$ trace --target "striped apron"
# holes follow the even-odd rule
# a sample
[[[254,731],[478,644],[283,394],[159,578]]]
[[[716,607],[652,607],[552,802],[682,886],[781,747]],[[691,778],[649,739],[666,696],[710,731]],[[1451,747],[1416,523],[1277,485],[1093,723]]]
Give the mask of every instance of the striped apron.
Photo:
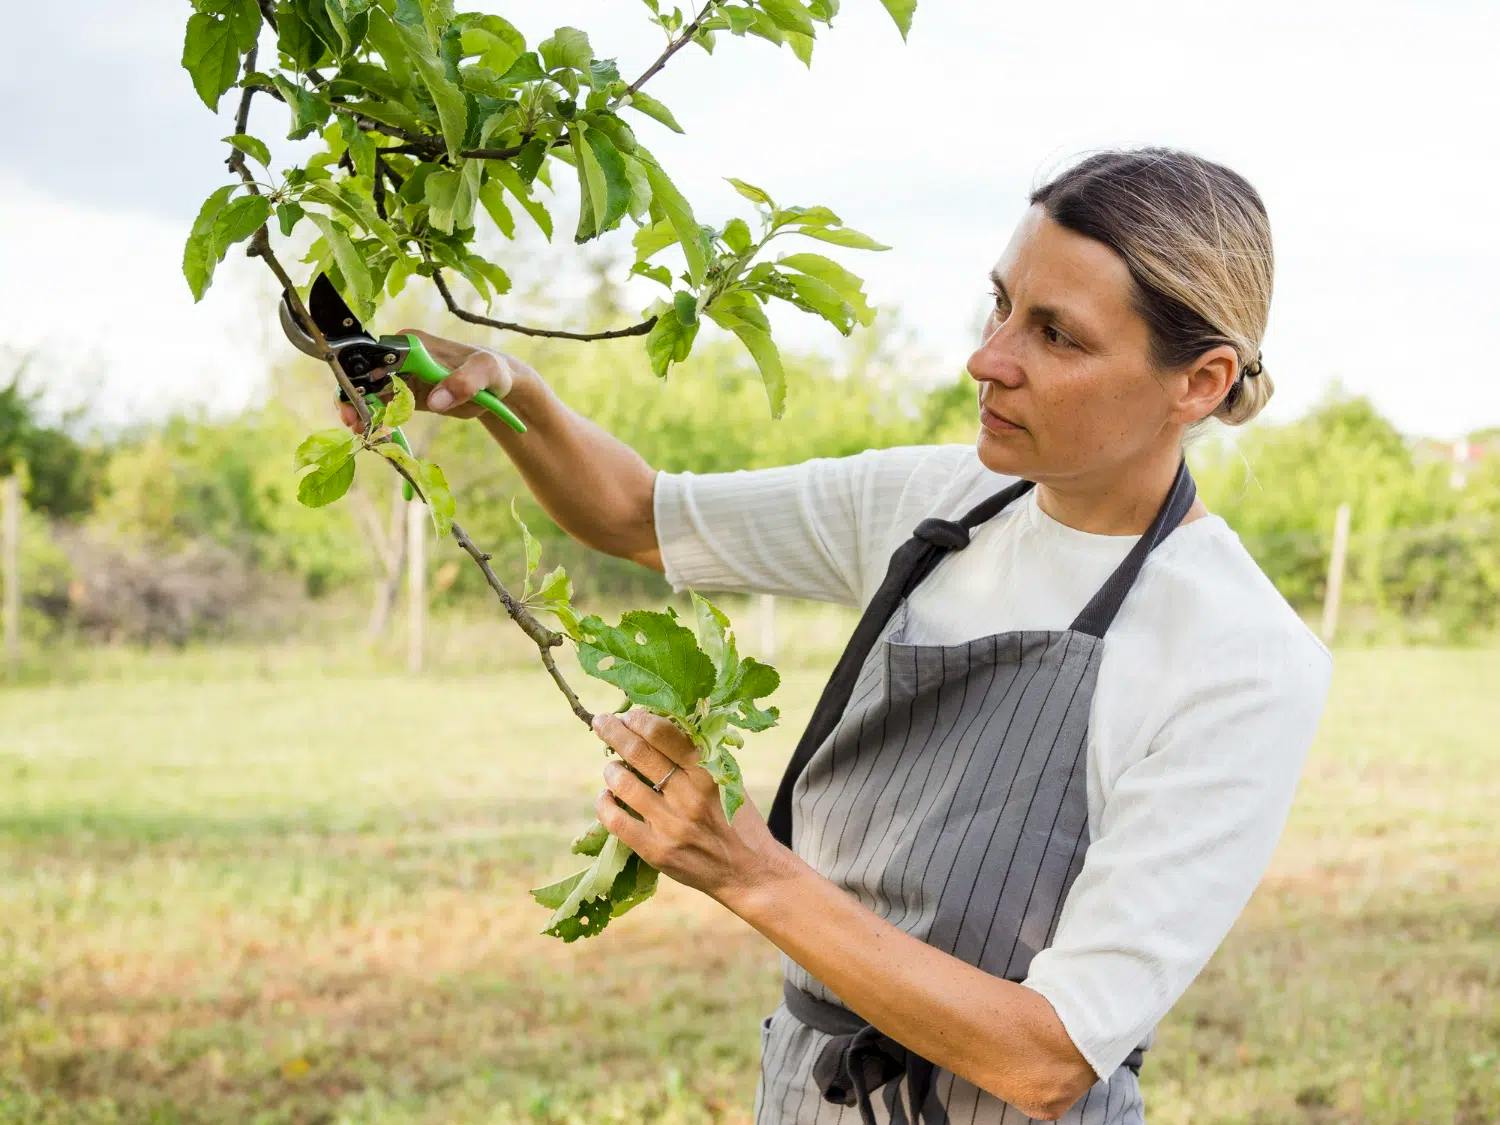
[[[817,704],[778,788],[768,819],[772,833],[818,871],[892,924],[934,946],[1006,980],[1023,982],[1034,954],[1051,943],[1064,902],[1089,845],[1086,775],[1087,724],[1106,632],[1151,550],[1182,521],[1197,493],[1184,459],[1154,521],[1067,629],[1006,631],[955,644],[916,645],[903,641],[908,595],[950,551],[964,548],[971,531],[1035,485],[1022,479],[986,499],[957,521],[925,519],[892,557],[886,577],[867,607]],[[762,1059],[754,1111],[756,1125],[949,1125],[1015,1125],[1030,1119],[1016,1107],[906,1049],[848,1009],[802,966],[783,953],[784,999],[762,1023]],[[1073,1125],[1139,1125],[1144,1119],[1137,1074],[1154,1028],[1111,1075],[1096,1082],[1060,1119]]]

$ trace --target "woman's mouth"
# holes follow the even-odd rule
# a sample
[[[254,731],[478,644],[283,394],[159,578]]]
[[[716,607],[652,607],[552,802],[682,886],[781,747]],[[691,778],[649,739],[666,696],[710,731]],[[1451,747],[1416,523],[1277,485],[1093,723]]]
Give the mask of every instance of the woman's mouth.
[[[980,411],[980,420],[983,427],[991,432],[998,433],[1007,433],[1024,429],[1024,427],[1008,420],[981,404]]]

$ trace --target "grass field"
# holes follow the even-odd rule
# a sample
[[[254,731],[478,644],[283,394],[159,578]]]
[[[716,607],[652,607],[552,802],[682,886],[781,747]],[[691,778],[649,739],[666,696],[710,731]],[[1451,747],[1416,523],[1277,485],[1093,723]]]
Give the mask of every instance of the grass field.
[[[65,682],[0,690],[0,1121],[463,1122],[748,1122],[757,1068],[757,1021],[780,995],[775,949],[709,900],[673,883],[596,939],[568,945],[538,935],[546,914],[525,892],[572,869],[566,841],[589,820],[602,764],[600,744],[571,717],[523,650],[490,627],[439,634],[435,670],[417,680],[372,671],[377,662],[353,645],[328,655],[306,647],[96,658]],[[1164,1024],[1142,1074],[1152,1122],[1500,1122],[1500,651],[1340,650],[1332,699],[1274,867],[1230,938]],[[811,644],[782,654],[785,725],[752,742],[743,756],[752,793],[764,808],[832,657],[840,621],[828,618]]]

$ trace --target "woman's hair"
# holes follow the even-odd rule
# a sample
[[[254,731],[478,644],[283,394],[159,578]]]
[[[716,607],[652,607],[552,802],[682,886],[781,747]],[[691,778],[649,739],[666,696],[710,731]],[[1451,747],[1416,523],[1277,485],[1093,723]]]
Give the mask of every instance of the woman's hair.
[[[1214,346],[1230,344],[1239,356],[1240,368],[1235,383],[1212,413],[1186,429],[1189,437],[1215,416],[1228,425],[1241,425],[1255,416],[1270,399],[1274,387],[1267,371],[1247,377],[1244,370],[1256,362],[1268,317],[1273,277],[1273,254],[1267,214],[1259,194],[1242,176],[1219,164],[1184,151],[1158,147],[1093,152],[1030,194],[1031,204],[1041,203],[1051,219],[1064,227],[1110,246],[1124,261],[1133,280],[1131,303],[1148,325],[1151,361],[1159,371],[1180,367]]]

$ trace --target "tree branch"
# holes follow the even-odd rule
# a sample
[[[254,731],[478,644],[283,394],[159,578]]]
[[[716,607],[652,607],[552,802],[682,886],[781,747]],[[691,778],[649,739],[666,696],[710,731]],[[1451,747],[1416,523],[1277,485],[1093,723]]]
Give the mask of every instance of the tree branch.
[[[541,329],[499,320],[468,311],[459,307],[441,273],[441,268],[433,264],[433,280],[450,312],[463,321],[532,336],[589,341],[645,335],[650,332],[658,318],[653,316],[638,324],[624,328],[590,332],[576,332],[565,330]],[[422,250],[427,261],[432,264],[424,246]]]
[[[660,56],[624,91],[627,95],[635,93],[644,83],[662,69],[669,59],[696,34],[700,26],[718,4],[719,0],[708,0],[704,7],[688,25],[677,39],[671,42]]]

